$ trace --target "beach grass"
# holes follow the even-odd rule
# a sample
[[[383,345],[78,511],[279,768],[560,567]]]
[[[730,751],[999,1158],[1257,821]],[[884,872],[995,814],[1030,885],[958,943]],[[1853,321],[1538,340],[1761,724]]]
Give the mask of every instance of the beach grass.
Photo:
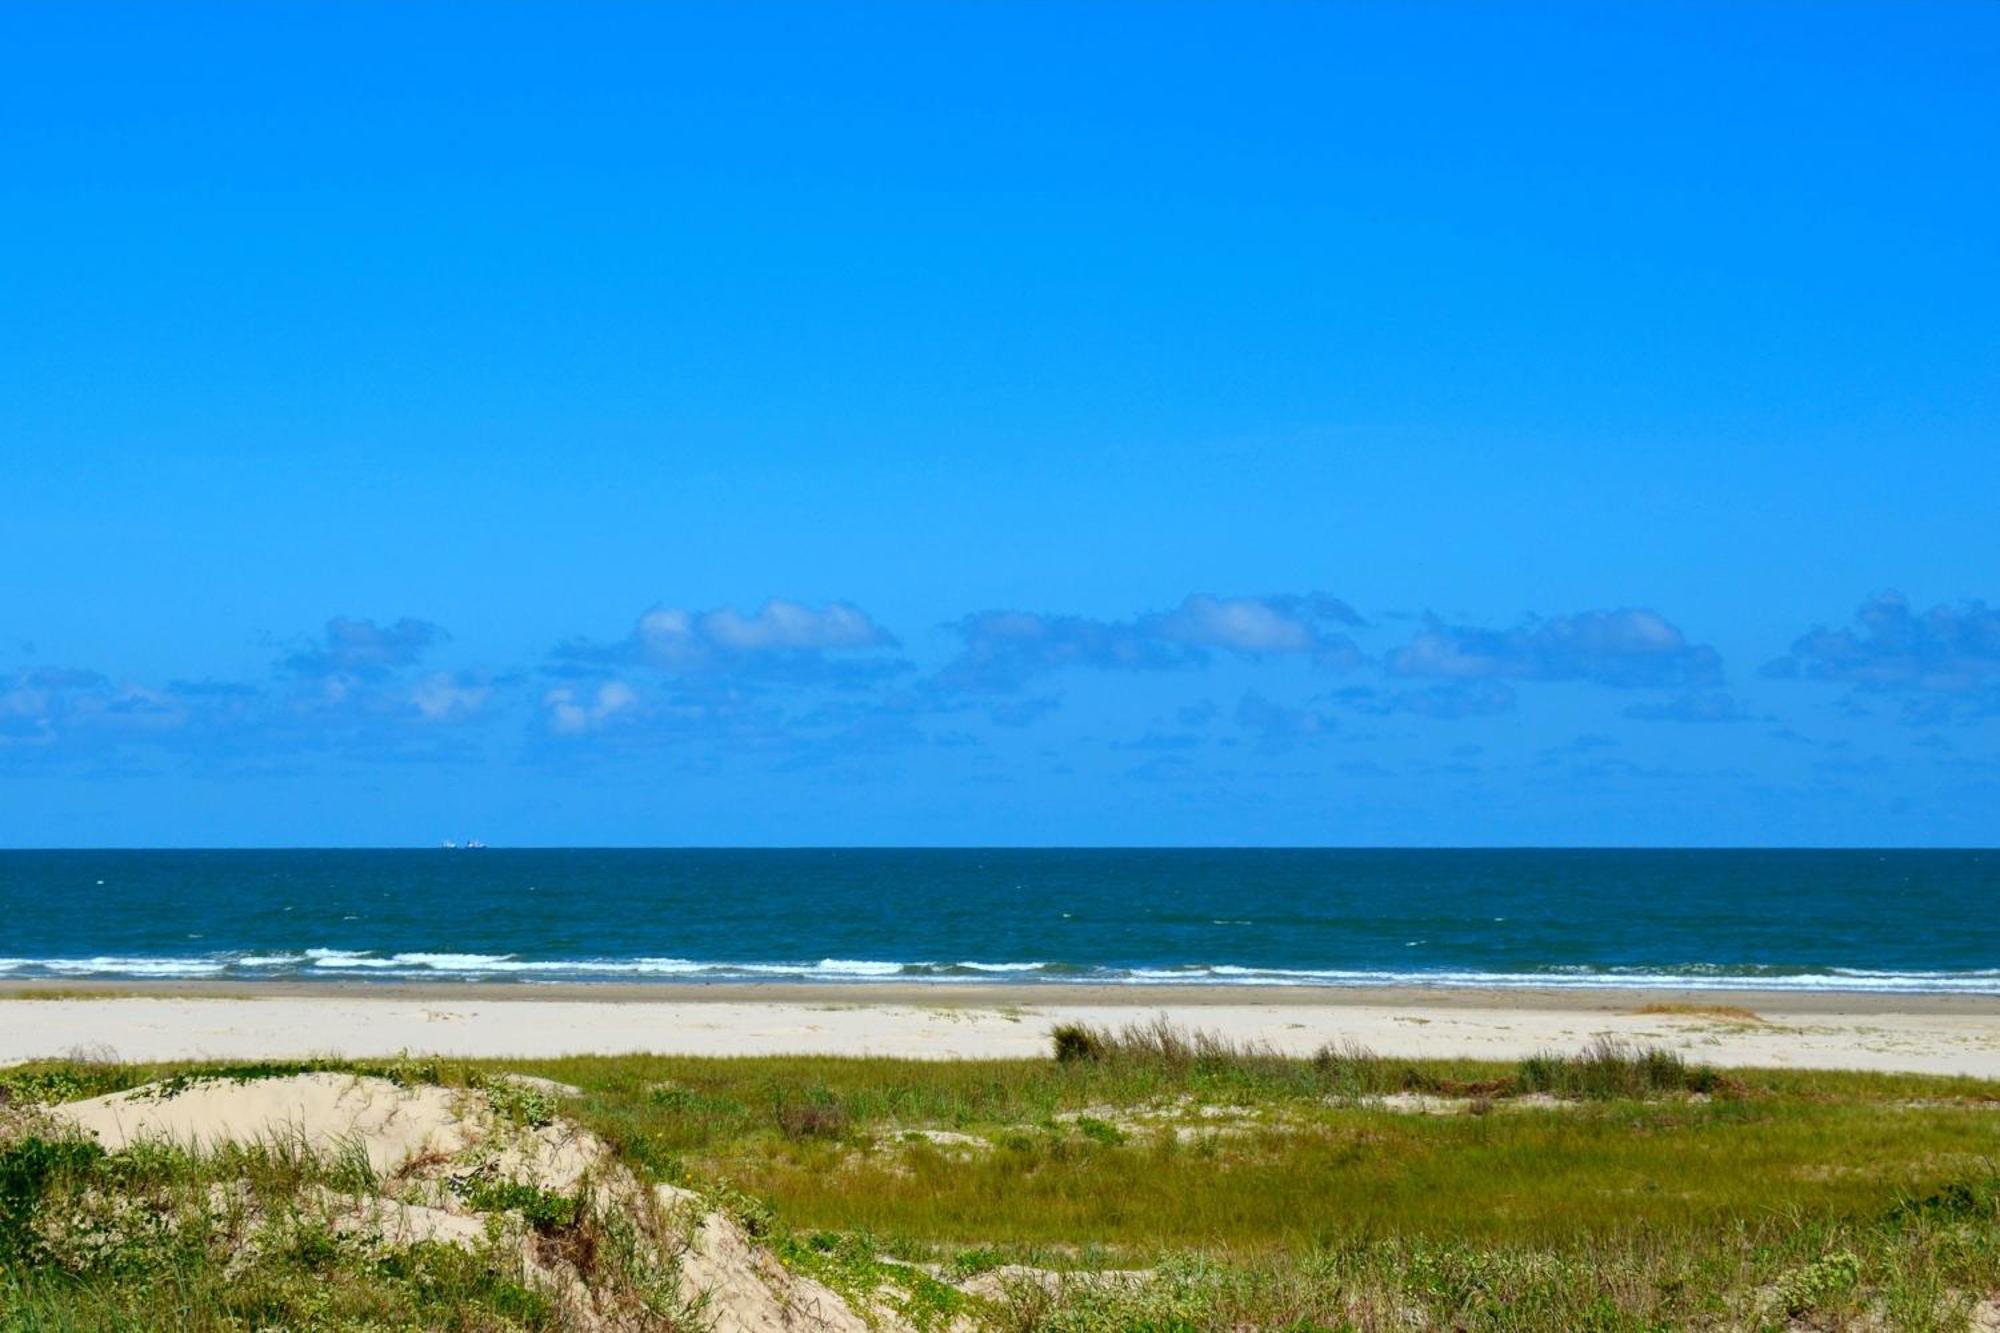
[[[1762,1024],[1768,1021],[1764,1017],[1744,1006],[1723,1004],[1678,1002],[1648,1002],[1631,1011],[1640,1015],[1676,1016],[1706,1019],[1733,1024]]]
[[[1128,1330],[1844,1328],[1965,1329],[1974,1304],[2000,1291],[2000,1085],[1965,1078],[1706,1068],[1672,1052],[1600,1044],[1514,1063],[1394,1060],[1339,1046],[1302,1060],[1156,1024],[1064,1034],[1044,1060],[944,1061],[819,1057],[728,1059],[635,1056],[503,1061],[300,1062],[207,1068],[55,1062],[0,1072],[0,1088],[11,1101],[63,1100],[197,1072],[244,1080],[314,1068],[360,1068],[399,1080],[504,1088],[501,1072],[531,1074],[575,1087],[574,1097],[533,1090],[511,1114],[571,1117],[604,1136],[635,1171],[723,1199],[794,1264],[840,1287],[907,1280],[912,1262],[951,1277],[1021,1265],[1056,1271],[1143,1270],[1121,1280],[1002,1283],[991,1303],[936,1308],[1015,1333]],[[351,1291],[326,1327],[555,1328],[563,1318],[494,1257],[418,1277],[330,1268]],[[29,1328],[230,1327],[195,1308],[222,1299],[215,1274],[191,1272],[150,1296],[108,1277],[54,1277],[14,1262],[0,1286],[0,1328]],[[259,1277],[281,1306],[315,1260],[273,1255]],[[101,1163],[57,1163],[54,1174],[102,1171]]]
[[[0,1326],[10,1330],[188,1330],[205,1333],[244,1329],[558,1328],[557,1308],[503,1245],[463,1248],[427,1242],[384,1255],[335,1226],[333,1200],[365,1183],[366,1164],[336,1154],[324,1159],[277,1144],[198,1155],[162,1146],[108,1156],[85,1145],[30,1137],[0,1146]],[[247,1241],[251,1216],[258,1218],[254,1244]]]

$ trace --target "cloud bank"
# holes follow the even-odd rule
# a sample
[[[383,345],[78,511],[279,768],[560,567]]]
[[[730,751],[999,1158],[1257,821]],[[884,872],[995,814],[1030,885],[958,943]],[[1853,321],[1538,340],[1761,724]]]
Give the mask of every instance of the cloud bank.
[[[1121,621],[1013,610],[987,611],[966,616],[948,627],[961,639],[962,650],[933,679],[940,688],[976,693],[1010,693],[1038,677],[1069,669],[1108,671],[1165,671],[1200,666],[1218,651],[1251,660],[1280,656],[1301,657],[1335,670],[1353,666],[1362,658],[1352,639],[1335,628],[1357,627],[1364,622],[1345,602],[1324,593],[1259,597],[1220,597],[1192,593],[1174,608]]]
[[[897,640],[858,607],[839,600],[818,608],[775,597],[749,615],[731,607],[699,612],[659,605],[643,613],[626,638],[605,645],[580,638],[557,646],[551,657],[558,671],[640,667],[681,678],[726,678],[744,682],[839,683],[874,679],[901,669],[903,664],[880,654],[897,646]]]
[[[1705,687],[1721,683],[1721,656],[1712,646],[1691,643],[1681,630],[1655,611],[1629,608],[1582,612],[1545,619],[1535,618],[1515,628],[1499,629],[1447,624],[1432,616],[1409,643],[1389,655],[1386,665],[1391,675],[1465,680],[1511,679],[1553,681],[1585,681],[1618,688]]]
[[[2000,612],[1979,601],[1935,606],[1919,615],[1901,593],[1887,590],[1864,601],[1855,613],[1854,625],[1837,629],[1817,626],[1795,639],[1788,654],[1770,661],[1762,670],[1767,677],[1843,683],[1868,690],[1917,692],[1972,697],[2000,688]]]
[[[1245,596],[1191,593],[1169,607],[1117,620],[1021,609],[974,612],[948,624],[931,668],[906,659],[900,639],[856,602],[770,599],[753,610],[653,605],[617,640],[566,639],[530,668],[452,659],[453,637],[433,620],[336,617],[275,656],[263,675],[148,683],[89,668],[34,664],[0,672],[0,764],[102,764],[114,756],[158,754],[221,770],[305,754],[380,760],[590,761],[596,755],[764,756],[788,768],[936,748],[974,752],[982,762],[1033,746],[1051,764],[1090,750],[1173,749],[1186,773],[1228,749],[1352,748],[1380,735],[1423,738],[1427,721],[1506,727],[1545,686],[1563,685],[1561,708],[1592,726],[1671,723],[1708,727],[1774,717],[1725,687],[1721,654],[1654,609],[1627,607],[1531,617],[1508,627],[1427,618],[1371,654],[1356,640],[1391,635],[1327,593]],[[1844,685],[1845,696],[1817,704],[1827,725],[1864,725],[1874,695],[1899,699],[1905,722],[1968,722],[2000,715],[2000,613],[1975,600],[1918,611],[1898,593],[1870,597],[1847,626],[1807,630],[1761,672],[1765,678]],[[1077,671],[1132,676],[1131,712],[1113,729],[1063,703],[1061,677]],[[1340,678],[1307,690],[1300,666]]]

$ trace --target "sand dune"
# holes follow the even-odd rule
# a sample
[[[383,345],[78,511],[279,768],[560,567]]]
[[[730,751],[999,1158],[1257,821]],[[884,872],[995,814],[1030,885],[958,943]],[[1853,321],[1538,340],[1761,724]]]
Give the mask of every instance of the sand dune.
[[[163,1141],[197,1150],[290,1143],[321,1153],[362,1150],[389,1194],[341,1196],[321,1188],[321,1206],[335,1230],[373,1230],[396,1244],[429,1241],[477,1249],[503,1220],[481,1213],[436,1182],[481,1160],[501,1175],[550,1190],[572,1191],[587,1181],[612,1205],[644,1214],[639,1185],[594,1135],[561,1121],[533,1132],[502,1124],[480,1093],[425,1085],[403,1086],[378,1078],[324,1073],[246,1081],[222,1079],[159,1085],[49,1108],[48,1115],[116,1151],[144,1141]],[[691,1192],[660,1184],[652,1190],[661,1211],[686,1220],[663,1231],[682,1238],[676,1265],[684,1298],[698,1306],[713,1333],[899,1333],[905,1325],[874,1311],[871,1323],[825,1286],[790,1272],[734,1221]],[[570,1306],[576,1327],[607,1330],[634,1326],[605,1309],[606,1293],[592,1291],[569,1266],[524,1235],[517,1239],[528,1272]]]

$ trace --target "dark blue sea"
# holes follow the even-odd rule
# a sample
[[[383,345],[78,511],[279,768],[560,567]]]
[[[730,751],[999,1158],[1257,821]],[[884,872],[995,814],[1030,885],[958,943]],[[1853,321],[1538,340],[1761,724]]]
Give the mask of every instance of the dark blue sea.
[[[1306,850],[428,850],[0,851],[0,977],[516,981],[767,981],[1065,982],[1330,986],[1379,984],[1795,988],[2000,993],[2000,851]]]

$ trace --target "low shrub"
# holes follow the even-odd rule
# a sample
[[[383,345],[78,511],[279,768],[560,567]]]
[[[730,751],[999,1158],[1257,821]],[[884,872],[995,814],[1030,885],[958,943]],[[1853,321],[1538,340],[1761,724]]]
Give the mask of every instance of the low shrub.
[[[781,1101],[774,1111],[778,1127],[786,1138],[792,1140],[837,1138],[847,1131],[851,1117],[840,1103],[830,1098],[813,1098],[799,1101]]]
[[[47,1139],[31,1135],[0,1148],[0,1265],[31,1260],[34,1247],[33,1221],[45,1194],[61,1176],[91,1171],[106,1155],[97,1144],[81,1140]]]
[[[1713,1092],[1723,1085],[1717,1075],[1705,1066],[1690,1066],[1676,1053],[1659,1047],[1634,1048],[1610,1038],[1600,1037],[1577,1056],[1563,1056],[1544,1051],[1521,1062],[1518,1079],[1521,1091],[1590,1100],[1643,1097],[1664,1092]]]
[[[1776,1287],[1778,1298],[1788,1316],[1796,1318],[1854,1290],[1860,1282],[1861,1266],[1859,1258],[1851,1252],[1844,1251],[1832,1254],[1790,1271],[1780,1277]]]
[[[1100,1062],[1105,1058],[1107,1047],[1106,1036],[1088,1025],[1070,1023],[1056,1026],[1052,1031],[1053,1054],[1058,1063]]]
[[[482,1212],[515,1212],[538,1233],[549,1234],[575,1226],[584,1212],[583,1195],[562,1194],[526,1182],[495,1179],[483,1175],[455,1178],[450,1184],[452,1191],[472,1208]]]
[[[555,1122],[559,1108],[557,1097],[547,1089],[504,1077],[480,1080],[478,1085],[498,1115],[505,1120],[530,1128],[538,1129]]]
[[[1178,1077],[1193,1073],[1251,1073],[1298,1066],[1299,1061],[1283,1056],[1268,1044],[1240,1042],[1217,1033],[1180,1027],[1163,1015],[1147,1021],[1129,1024],[1115,1031],[1081,1024],[1063,1024],[1052,1030],[1053,1053],[1059,1063],[1107,1063],[1146,1066]]]

